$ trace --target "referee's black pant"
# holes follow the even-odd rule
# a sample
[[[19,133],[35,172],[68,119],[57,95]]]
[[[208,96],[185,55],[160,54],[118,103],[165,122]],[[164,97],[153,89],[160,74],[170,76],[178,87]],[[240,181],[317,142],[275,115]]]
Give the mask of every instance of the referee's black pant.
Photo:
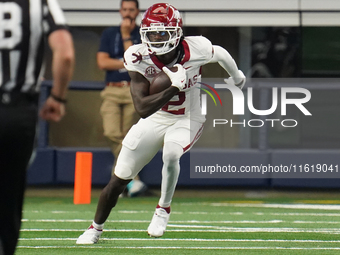
[[[0,255],[10,255],[14,254],[19,234],[21,223],[23,200],[26,182],[26,169],[33,150],[36,129],[37,117],[37,98],[28,97],[21,94],[13,98],[4,97],[0,92]]]

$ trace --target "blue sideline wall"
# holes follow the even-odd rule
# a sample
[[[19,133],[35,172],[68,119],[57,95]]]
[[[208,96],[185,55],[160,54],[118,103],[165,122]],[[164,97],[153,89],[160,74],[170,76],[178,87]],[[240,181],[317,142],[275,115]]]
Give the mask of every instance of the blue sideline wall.
[[[199,157],[222,157],[229,160],[230,164],[238,167],[245,164],[250,165],[271,165],[275,166],[286,165],[288,166],[292,164],[297,166],[306,164],[313,165],[320,164],[335,165],[340,163],[339,150],[271,150],[263,152],[256,150],[219,150],[203,149],[193,149],[182,157],[181,162],[181,166],[182,170],[179,177],[178,186],[189,187],[201,187],[205,186],[214,187],[220,186],[227,187],[281,188],[340,188],[340,182],[337,175],[332,175],[332,178],[327,179],[317,178],[275,178],[271,175],[266,175],[265,178],[255,178],[251,179],[247,178],[235,179],[230,178],[206,179],[192,179],[189,172],[190,154],[194,154]],[[92,178],[93,185],[106,185],[110,178],[114,159],[109,149],[103,148],[53,148],[50,147],[37,149],[35,158],[27,172],[27,179],[28,185],[49,185],[74,184],[75,155],[77,151],[88,151],[93,153]],[[148,186],[159,186],[161,181],[162,156],[160,151],[155,157],[140,173],[140,177]]]

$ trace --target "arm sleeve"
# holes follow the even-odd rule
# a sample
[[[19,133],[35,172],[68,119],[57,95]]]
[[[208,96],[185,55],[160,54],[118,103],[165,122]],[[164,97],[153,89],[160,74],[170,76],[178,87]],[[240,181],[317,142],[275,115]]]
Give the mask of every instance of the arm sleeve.
[[[220,66],[224,68],[229,74],[232,77],[237,75],[238,71],[238,69],[236,63],[228,51],[221,47],[222,46],[213,45],[214,53],[213,57],[210,62],[210,63],[214,63],[218,62]]]
[[[229,53],[229,52],[220,46],[214,45],[213,44],[214,54],[214,55],[210,62],[210,63],[214,63],[218,62],[221,67],[227,71],[230,76],[234,79],[236,85],[237,84],[238,84],[244,80],[244,74],[240,71],[239,71],[235,61]]]
[[[129,71],[133,72],[137,72],[143,75],[144,76],[142,69],[139,64],[142,60],[142,54],[137,50],[138,46],[139,45],[132,45],[125,51],[124,56],[124,67]]]
[[[58,3],[57,0],[44,0],[43,3],[43,26],[45,34],[48,35],[54,31],[55,31],[59,29],[68,29],[67,25],[66,24],[66,20],[64,16],[63,12]]]

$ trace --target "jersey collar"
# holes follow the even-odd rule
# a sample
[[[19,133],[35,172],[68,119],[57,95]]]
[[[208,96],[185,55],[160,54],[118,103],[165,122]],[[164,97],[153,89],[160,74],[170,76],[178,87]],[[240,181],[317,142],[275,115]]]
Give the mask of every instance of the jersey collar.
[[[182,65],[190,59],[190,50],[188,45],[186,41],[184,40],[183,39],[180,43],[179,47],[180,53],[177,61],[175,62]],[[162,69],[165,65],[155,56],[157,55],[150,55],[150,57],[153,62],[158,68],[162,70]]]

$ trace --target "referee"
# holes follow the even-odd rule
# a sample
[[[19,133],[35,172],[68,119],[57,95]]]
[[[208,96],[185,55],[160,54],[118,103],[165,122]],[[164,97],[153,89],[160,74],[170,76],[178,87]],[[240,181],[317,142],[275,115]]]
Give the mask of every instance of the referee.
[[[64,17],[57,0],[0,0],[0,255],[10,255],[14,254],[19,234],[22,212],[23,199],[25,187],[26,169],[32,153],[38,115],[38,96],[43,60],[45,39],[53,52],[52,71],[54,81],[50,96],[46,101],[40,111],[40,115],[44,120],[59,121],[65,113],[66,91],[73,72],[74,54],[72,38],[67,29]]]

